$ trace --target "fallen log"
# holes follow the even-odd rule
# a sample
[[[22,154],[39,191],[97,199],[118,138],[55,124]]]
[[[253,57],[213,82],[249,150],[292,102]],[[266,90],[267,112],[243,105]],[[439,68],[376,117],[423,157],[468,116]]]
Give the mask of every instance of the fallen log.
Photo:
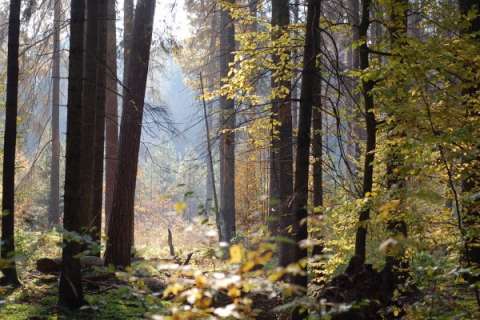
[[[60,272],[62,267],[62,262],[61,258],[42,258],[36,261],[36,268],[38,272],[46,274],[55,274]],[[80,263],[82,268],[100,267],[104,265],[104,259],[94,256],[82,256],[80,259]]]

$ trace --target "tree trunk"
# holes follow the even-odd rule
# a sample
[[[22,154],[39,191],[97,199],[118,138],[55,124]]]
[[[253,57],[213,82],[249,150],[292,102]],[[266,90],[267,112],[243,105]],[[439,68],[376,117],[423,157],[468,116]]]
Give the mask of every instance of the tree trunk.
[[[129,87],[128,83],[129,77],[128,72],[130,56],[131,56],[134,27],[134,18],[135,14],[134,11],[135,7],[134,0],[124,0],[124,12],[123,10],[124,18],[124,35],[123,33],[124,46],[123,59],[124,57],[123,72],[123,76],[122,107],[124,104],[123,100],[127,99]],[[132,248],[134,247],[134,236],[135,220],[134,217],[131,224],[131,228]],[[118,155],[118,149],[117,151],[117,157]]]
[[[102,216],[103,192],[104,160],[105,138],[106,81],[107,67],[107,40],[108,42],[107,29],[108,5],[109,0],[102,0],[98,2],[97,24],[98,34],[96,56],[98,60],[96,74],[97,83],[96,88],[96,105],[95,116],[94,169],[92,208],[93,226],[92,239],[100,245],[101,236]],[[100,256],[100,250],[94,254]]]
[[[207,216],[210,208],[211,197],[213,197],[214,203],[214,208],[215,216],[216,220],[219,220],[219,209],[217,196],[214,170],[212,149],[210,137],[210,121],[208,118],[207,107],[204,96],[205,92],[203,82],[203,77],[200,73],[201,95],[202,93],[203,109],[204,114],[207,148],[207,178],[210,178],[207,181],[207,201],[206,203],[207,207],[205,208]],[[217,225],[219,235],[222,234],[218,224]],[[210,193],[210,199],[208,197]]]
[[[353,183],[357,184],[358,170],[356,166],[356,162],[360,161],[361,153],[360,143],[365,140],[366,134],[364,129],[358,124],[361,120],[357,106],[359,103],[359,96],[356,92],[356,88],[358,84],[357,80],[354,78],[349,78],[347,81],[351,95],[349,100],[350,106],[349,104],[350,111],[354,118],[349,121],[349,135],[353,141],[349,142],[352,150],[348,153],[356,161],[350,163],[354,179]],[[359,58],[359,48],[352,45],[359,42],[359,0],[350,0],[349,3],[351,29],[352,33],[352,44],[349,49],[351,57],[349,61],[349,70],[358,70],[360,66]]]
[[[107,248],[105,256],[106,264],[125,267],[131,264],[131,252],[133,241],[132,227],[134,216],[134,204],[139,152],[147,77],[153,28],[153,22],[155,7],[155,0],[140,0],[137,5],[135,16],[134,35],[132,39],[131,54],[129,61],[129,70],[136,70],[128,75],[127,85],[129,83],[126,99],[123,100],[122,121],[121,125],[117,175],[117,179],[112,206],[112,214],[108,232]]]
[[[399,217],[404,199],[404,195],[406,184],[405,178],[399,169],[403,166],[404,160],[397,146],[391,146],[387,152],[386,167],[386,186],[390,194],[390,197],[400,201],[400,205],[398,209],[392,211],[387,222],[387,230],[394,239],[403,238],[407,238],[407,225],[403,217]],[[391,4],[390,20],[391,24],[390,28],[391,42],[392,50],[399,49],[404,45],[407,34],[408,22],[407,18],[408,0],[394,0]],[[394,291],[405,279],[405,272],[403,269],[407,268],[406,261],[403,252],[392,255],[387,252],[385,264],[383,273],[388,277],[385,282],[385,292],[391,297]],[[394,127],[398,124],[394,121],[389,127],[388,138],[394,140],[404,134]],[[401,82],[399,84],[400,90],[403,90]],[[396,56],[390,59],[398,59]],[[402,101],[398,101],[400,106]]]
[[[219,213],[219,209],[215,182],[214,157],[212,150],[213,146],[210,133],[214,122],[214,112],[215,102],[209,102],[206,107],[204,106],[206,132],[207,144],[207,171],[206,192],[205,211],[208,216],[214,207],[217,228],[220,237]],[[209,48],[209,53],[207,69],[207,89],[210,91],[214,90],[215,82],[215,75],[217,71],[218,61],[216,58],[217,42],[217,35],[215,31],[217,27],[218,14],[214,13],[211,18],[211,30]],[[203,80],[203,76],[201,73],[201,82],[202,96],[204,93]],[[203,99],[204,105],[205,103],[205,99]]]
[[[95,123],[97,79],[97,59],[98,29],[97,23],[98,13],[98,0],[87,0],[86,17],[86,21],[84,73],[84,78],[82,98],[83,102],[82,118],[82,136],[80,148],[81,148],[81,179],[80,183],[81,195],[82,217],[84,220],[82,223],[88,233],[94,238],[96,233],[94,229],[95,225],[95,219],[93,213],[93,187],[94,183]]]
[[[220,138],[220,207],[219,211],[221,232],[220,237],[221,242],[225,242],[229,243],[234,236],[236,231],[235,226],[235,155],[235,135],[234,131],[235,125],[235,108],[233,100],[225,96],[220,96],[221,120],[221,124],[222,132]],[[222,8],[221,13],[221,21],[220,25],[221,29],[220,42],[220,79],[224,79],[228,76],[229,64],[233,62],[233,55],[235,48],[235,33],[234,24],[226,8]],[[233,0],[229,0],[229,3],[233,3]]]
[[[15,257],[15,241],[14,237],[15,233],[14,227],[15,205],[15,165],[17,122],[18,100],[19,65],[18,61],[19,55],[20,18],[21,0],[11,0],[9,10],[8,39],[7,84],[5,126],[3,158],[2,197],[1,258],[8,259],[8,264],[2,268],[3,276],[1,283],[15,286],[19,284],[16,268]]]
[[[83,106],[82,101],[84,44],[85,2],[81,0],[72,0],[71,5],[70,48],[69,67],[67,129],[65,187],[64,199],[65,203],[63,224],[64,230],[62,257],[63,262],[59,285],[59,305],[73,309],[81,306],[84,302],[81,281],[81,268],[78,256],[81,248],[79,241],[72,240],[68,233],[80,233],[82,226],[81,211],[80,176],[80,168],[81,118]]]
[[[117,61],[116,23],[115,0],[108,0],[107,42],[107,56],[106,60],[107,66],[106,91],[106,117],[105,121],[106,129],[106,146],[105,150],[106,156],[105,167],[105,220],[104,233],[108,234],[108,225],[111,214],[112,202],[115,183],[115,172],[117,164],[118,150],[118,118]]]
[[[480,147],[478,143],[472,147],[473,156],[462,160],[468,166],[468,170],[463,178],[462,185],[462,192],[468,197],[464,204],[464,214],[463,219],[465,231],[465,259],[468,265],[477,268],[480,266],[480,197],[477,196],[479,191],[480,169],[478,162],[479,160],[479,151]],[[470,21],[470,25],[462,32],[465,37],[471,36],[473,41],[480,42],[480,4],[475,0],[459,0],[459,6],[461,14],[465,16],[474,10],[477,15]],[[479,83],[468,83],[463,93],[467,96],[472,96],[472,100],[478,97]],[[479,116],[478,112],[473,110],[469,102],[466,102],[469,116]],[[472,278],[477,281],[480,277],[478,275]]]
[[[281,88],[286,88],[289,92],[283,97],[275,98],[272,102],[272,114],[271,118],[272,126],[272,139],[270,157],[270,229],[272,235],[280,235],[283,237],[294,239],[291,233],[291,227],[294,222],[293,214],[288,208],[288,204],[291,198],[293,191],[293,169],[292,136],[291,81],[279,79],[272,77],[271,85],[272,91]],[[284,34],[288,32],[288,27],[290,23],[289,14],[289,0],[272,0],[272,18],[271,23],[273,28],[275,28],[272,32],[272,41],[276,41]],[[280,245],[279,262],[281,266],[287,266],[294,258],[294,244],[281,240]],[[281,55],[285,54],[284,49],[278,48],[279,52],[273,55],[272,59],[275,65],[281,64]],[[274,133],[278,130],[278,136]]]
[[[60,43],[61,5],[61,1],[54,1],[54,22],[53,45],[52,78],[52,102],[51,125],[52,144],[51,155],[50,192],[48,221],[50,227],[57,226],[60,222],[60,211],[59,207],[60,195],[60,144],[59,121],[60,95]]]
[[[376,140],[376,121],[374,111],[374,100],[372,94],[372,90],[375,83],[371,80],[361,80],[361,89],[364,101],[364,105],[367,136],[367,140],[365,153],[362,197],[367,197],[372,190],[373,182],[373,164],[375,156]],[[362,10],[361,19],[359,27],[359,38],[363,41],[359,48],[360,70],[366,70],[369,66],[369,53],[367,45],[367,34],[370,22],[370,12],[371,0],[363,0],[362,5]],[[370,215],[370,210],[367,206],[361,210],[359,220],[359,226],[356,233],[355,254],[363,264],[365,260],[366,254],[366,245],[367,225]]]
[[[323,203],[323,133],[322,100],[321,93],[322,95],[322,88],[320,70],[317,62],[317,69],[313,99],[312,122],[312,155],[314,159],[312,167],[313,175],[312,173],[313,185],[312,200],[314,208],[320,207],[322,211]],[[322,254],[323,250],[323,246],[320,244],[314,244],[312,254],[314,256]],[[320,54],[321,36],[319,35],[318,46],[317,57]]]
[[[295,222],[294,227],[296,246],[296,255],[295,260],[302,263],[304,274],[295,276],[294,280],[294,284],[300,286],[306,291],[308,282],[306,263],[307,255],[307,248],[301,246],[301,242],[306,241],[308,236],[307,227],[307,212],[308,192],[309,164],[311,133],[312,111],[317,101],[319,74],[316,64],[317,55],[320,54],[320,31],[319,24],[321,12],[321,0],[308,0],[305,42],[304,57],[302,76],[301,97],[299,115],[299,129],[297,143],[294,194],[292,210],[295,214]],[[304,319],[306,315],[297,311],[293,315],[292,319]]]

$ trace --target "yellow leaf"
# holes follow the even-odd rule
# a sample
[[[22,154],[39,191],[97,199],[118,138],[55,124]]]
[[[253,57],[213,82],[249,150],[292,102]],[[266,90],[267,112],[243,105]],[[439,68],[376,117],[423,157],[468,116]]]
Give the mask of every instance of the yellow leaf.
[[[175,202],[174,208],[176,212],[180,214],[181,213],[182,213],[186,210],[187,206],[188,205],[184,202],[177,202],[176,204]]]
[[[240,297],[241,293],[241,292],[237,287],[233,286],[228,290],[228,295],[232,298],[236,298]]]
[[[244,248],[240,245],[232,245],[229,250],[230,254],[230,263],[236,264],[242,262]]]

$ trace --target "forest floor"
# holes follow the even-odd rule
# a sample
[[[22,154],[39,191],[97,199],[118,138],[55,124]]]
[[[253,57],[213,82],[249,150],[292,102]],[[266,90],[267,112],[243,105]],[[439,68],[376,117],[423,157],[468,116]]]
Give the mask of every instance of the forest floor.
[[[12,290],[4,290],[0,295],[0,319],[17,320],[91,319],[152,319],[154,315],[160,315],[167,311],[169,302],[138,288],[113,277],[103,279],[100,275],[99,280],[87,280],[94,278],[94,274],[86,275],[85,295],[86,305],[74,313],[63,310],[57,306],[58,296],[58,275],[44,275],[37,272],[33,272],[26,277],[22,279],[22,287]]]
[[[243,265],[233,268],[215,257],[214,249],[207,244],[193,248],[191,243],[177,241],[177,259],[172,258],[167,254],[168,246],[163,242],[157,246],[147,245],[150,251],[140,252],[140,257],[135,260],[131,268],[121,271],[106,267],[88,266],[83,271],[85,306],[73,313],[58,308],[58,271],[51,274],[38,271],[37,261],[42,258],[60,257],[59,235],[55,233],[19,232],[19,259],[18,263],[22,286],[16,289],[0,288],[0,320],[13,320],[96,319],[101,320],[142,319],[159,320],[164,315],[171,315],[173,309],[192,305],[188,300],[192,293],[210,293],[210,296],[203,295],[194,304],[200,305],[205,297],[211,298],[208,307],[212,313],[232,303],[232,299],[240,298],[239,304],[244,302],[243,297],[252,300],[251,309],[260,311],[255,319],[277,319],[279,305],[286,304],[279,297],[289,291],[289,287],[282,287],[282,283],[268,278],[275,275],[275,269],[267,259],[269,249],[243,252],[249,257]],[[413,259],[411,279],[418,290],[413,299],[409,299],[398,312],[403,315],[402,319],[412,320],[435,319],[443,320],[456,319],[480,319],[480,313],[473,291],[461,278],[453,262],[444,261],[438,257],[426,257]],[[331,279],[327,286],[335,297],[328,297],[329,301],[346,302],[345,295],[340,294],[342,289],[348,296],[360,290],[364,293],[369,290],[378,291],[379,279],[375,280],[366,273],[361,273],[357,277],[351,277],[339,266],[337,276],[343,281],[336,283]],[[316,307],[320,306],[322,300],[315,297]],[[192,259],[186,262],[190,253],[194,253]],[[153,247],[161,249],[153,253]],[[398,313],[394,308],[388,312]],[[174,300],[183,296],[183,301]],[[323,290],[323,294],[328,294],[328,290]],[[272,298],[275,292],[280,293]],[[244,267],[250,271],[244,272]]]

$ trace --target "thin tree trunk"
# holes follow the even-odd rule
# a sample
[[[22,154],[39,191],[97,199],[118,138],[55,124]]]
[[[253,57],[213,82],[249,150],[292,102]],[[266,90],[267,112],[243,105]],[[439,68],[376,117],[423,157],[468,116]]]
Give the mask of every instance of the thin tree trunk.
[[[312,173],[313,185],[312,200],[314,208],[320,208],[322,211],[323,203],[323,135],[322,98],[321,96],[322,92],[322,88],[321,77],[318,64],[318,56],[320,53],[321,36],[319,36],[317,47],[317,69],[313,99],[312,122],[312,155],[314,159],[312,167],[313,175]],[[312,254],[314,256],[322,254],[323,250],[323,245],[319,244],[315,244],[313,247]]]
[[[60,223],[60,212],[59,208],[60,194],[60,143],[59,122],[60,88],[60,39],[61,1],[57,0],[54,3],[54,22],[53,45],[52,78],[52,101],[51,128],[52,142],[51,159],[50,188],[49,211],[48,219],[50,228]]]
[[[213,164],[213,153],[211,149],[213,148],[209,131],[212,129],[214,115],[213,111],[214,107],[214,102],[210,102],[207,106],[207,111],[206,126],[209,125],[206,133],[207,137],[207,143],[210,143],[210,149],[208,158],[206,159],[207,163],[206,199],[205,206],[205,211],[208,215],[212,210],[212,200],[215,200],[214,206],[217,229],[220,237],[219,210],[215,181],[215,172]],[[207,89],[211,91],[214,89],[215,77],[218,60],[216,59],[217,41],[217,35],[216,31],[218,27],[217,16],[219,14],[213,13],[211,19],[211,28],[208,63],[207,70],[208,73],[207,78]],[[204,94],[203,81],[202,77],[202,95]],[[207,149],[209,148],[207,144]]]
[[[293,166],[292,137],[291,84],[291,80],[283,80],[272,77],[271,83],[272,91],[284,88],[289,91],[284,97],[276,98],[272,101],[272,114],[271,118],[272,126],[272,139],[270,157],[270,226],[269,224],[271,235],[281,235],[282,237],[293,238],[291,231],[291,227],[295,221],[293,215],[288,209],[288,204],[291,198],[293,191]],[[272,32],[272,40],[275,41],[288,31],[288,27],[290,23],[289,12],[289,0],[272,0],[272,18],[271,23],[273,28],[275,28]],[[280,245],[279,262],[281,266],[286,266],[291,262],[294,255],[294,245],[286,241],[281,241]],[[281,49],[277,49],[280,51],[273,55],[272,59],[275,65],[280,65],[281,61],[281,55],[286,53]],[[274,133],[278,130],[278,136]]]
[[[97,79],[97,61],[98,27],[97,23],[98,13],[98,0],[87,0],[86,17],[85,51],[84,70],[84,80],[82,98],[83,102],[82,119],[81,159],[81,182],[80,187],[82,200],[81,200],[83,223],[89,234],[94,238],[96,232],[94,231],[95,223],[95,219],[93,213],[93,187],[94,183],[95,123]]]
[[[308,213],[307,209],[308,195],[309,163],[311,135],[312,112],[317,100],[318,89],[317,84],[319,74],[316,64],[316,58],[320,51],[320,31],[319,24],[321,12],[321,0],[309,0],[308,2],[304,57],[303,70],[302,75],[301,98],[299,114],[299,128],[297,145],[294,196],[292,210],[295,214],[295,223],[294,227],[296,246],[296,254],[295,261],[304,261],[303,267],[305,274],[296,276],[293,283],[307,290],[308,278],[306,270],[307,249],[300,244],[308,238],[307,225],[307,219]],[[304,319],[306,315],[297,311],[293,315],[292,319]]]
[[[102,218],[103,190],[104,162],[105,138],[106,81],[107,69],[107,44],[108,38],[107,34],[108,0],[100,0],[98,3],[97,25],[98,33],[96,57],[98,61],[97,64],[96,77],[97,81],[96,92],[95,127],[94,133],[95,135],[93,192],[92,203],[93,230],[92,235],[92,239],[100,245],[101,236]],[[100,251],[94,253],[100,256]]]
[[[300,75],[300,71],[296,71],[295,74],[294,79],[292,79],[292,99],[293,101],[291,105],[292,113],[292,131],[297,133],[298,125],[298,120],[299,100],[299,96],[300,92],[299,87],[302,83],[296,79]],[[293,13],[294,24],[298,24],[300,21],[300,0],[294,0],[294,4]],[[300,62],[300,52],[295,52],[294,57],[296,63]],[[295,142],[295,134],[293,134],[293,139]],[[299,51],[298,49],[294,51]],[[295,35],[296,37],[299,35]],[[295,153],[295,148],[294,151]]]
[[[358,170],[355,165],[357,161],[360,161],[361,153],[360,143],[366,139],[366,135],[365,131],[358,123],[361,121],[357,106],[359,102],[359,96],[355,90],[358,84],[357,80],[353,78],[347,79],[351,96],[349,100],[351,113],[354,117],[349,124],[350,136],[354,141],[348,144],[352,145],[352,150],[351,155],[355,161],[351,165],[352,171],[355,178],[357,177]],[[349,4],[352,36],[352,44],[349,49],[351,57],[349,61],[349,70],[358,70],[360,66],[359,57],[359,48],[353,45],[359,41],[359,25],[360,21],[359,14],[359,0],[350,0]],[[354,184],[358,181],[355,179]]]
[[[106,128],[106,147],[105,151],[106,155],[105,167],[105,220],[104,233],[108,234],[108,225],[111,214],[113,197],[115,182],[115,172],[117,164],[118,150],[118,114],[117,71],[117,53],[116,30],[116,23],[115,0],[108,0],[107,43],[107,56],[106,101],[106,118],[105,122]]]
[[[207,108],[204,96],[204,91],[203,78],[200,73],[201,95],[202,93],[203,109],[205,122],[206,136],[207,142],[208,164],[208,170],[209,174],[207,175],[210,179],[208,183],[211,187],[212,191],[211,192],[214,202],[214,207],[216,220],[220,219],[219,218],[219,209],[216,188],[214,170],[212,149],[210,137],[210,129],[208,116],[207,112]],[[221,230],[219,228],[218,232],[221,234]],[[218,228],[218,223],[217,226]]]
[[[134,28],[134,35],[132,39],[131,54],[128,68],[136,71],[129,73],[127,83],[129,84],[127,95],[123,101],[122,120],[120,132],[120,137],[117,178],[112,207],[112,214],[108,232],[108,238],[105,258],[106,264],[124,267],[130,265],[133,240],[132,226],[134,217],[134,202],[140,143],[146,86],[153,28],[153,22],[155,7],[155,0],[140,0],[136,8]]]
[[[4,145],[3,155],[2,198],[1,257],[8,260],[7,265],[2,268],[3,276],[1,283],[15,286],[19,284],[16,268],[15,255],[15,229],[14,225],[15,209],[15,162],[16,146],[17,124],[18,98],[19,66],[18,60],[19,54],[20,18],[21,0],[11,0],[9,10],[8,39],[7,82]]]
[[[374,84],[372,80],[361,80],[361,89],[364,101],[365,115],[367,138],[365,154],[363,184],[362,193],[362,197],[367,197],[372,190],[373,184],[373,163],[375,158],[376,138],[376,121],[374,111],[374,100],[372,95],[372,91]],[[365,71],[369,66],[369,53],[367,45],[367,34],[370,21],[370,12],[371,0],[363,0],[362,5],[362,10],[361,19],[359,27],[359,37],[362,42],[361,46],[359,47],[360,69]],[[366,256],[366,247],[367,223],[370,217],[370,210],[368,205],[360,211],[359,226],[356,233],[355,254],[363,264]]]
[[[221,242],[225,242],[229,243],[236,233],[235,205],[235,135],[234,131],[235,125],[235,111],[234,100],[222,95],[220,98],[221,118],[221,124],[222,132],[220,138],[220,210],[219,210],[221,234],[220,235]],[[235,48],[235,33],[234,24],[226,8],[222,8],[221,13],[221,21],[220,25],[221,29],[220,44],[220,79],[224,79],[228,76],[229,64],[233,62],[233,55]],[[233,0],[228,1],[233,4]]]
[[[74,309],[80,307],[84,302],[81,280],[81,273],[80,262],[78,257],[81,247],[79,242],[72,239],[67,233],[74,233],[79,234],[82,228],[81,209],[80,178],[80,156],[81,130],[82,100],[84,44],[85,0],[72,0],[71,5],[70,46],[67,116],[65,191],[64,199],[65,203],[63,225],[64,229],[62,259],[62,268],[59,285],[59,305]]]

